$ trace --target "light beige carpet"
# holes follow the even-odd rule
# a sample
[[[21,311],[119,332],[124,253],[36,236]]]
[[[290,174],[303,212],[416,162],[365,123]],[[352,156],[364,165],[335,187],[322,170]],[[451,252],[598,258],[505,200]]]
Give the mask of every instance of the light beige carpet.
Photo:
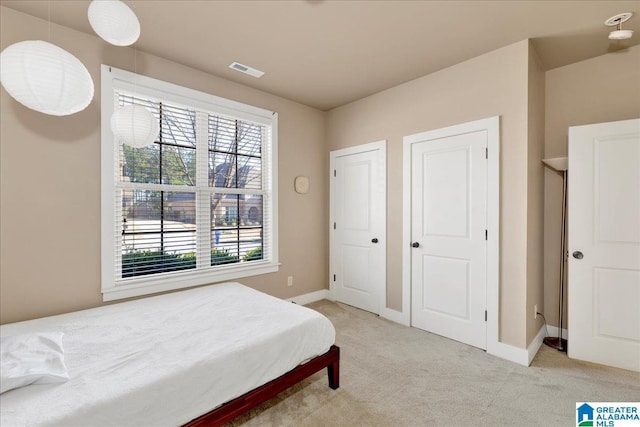
[[[309,306],[329,317],[337,331],[337,343],[341,348],[341,387],[335,391],[328,388],[326,370],[320,372],[232,422],[233,426],[522,426],[575,426],[575,402],[596,401],[640,401],[640,374],[570,359],[564,354],[543,345],[530,367],[524,367],[492,356],[478,349],[413,328],[405,327],[343,304],[321,301]]]

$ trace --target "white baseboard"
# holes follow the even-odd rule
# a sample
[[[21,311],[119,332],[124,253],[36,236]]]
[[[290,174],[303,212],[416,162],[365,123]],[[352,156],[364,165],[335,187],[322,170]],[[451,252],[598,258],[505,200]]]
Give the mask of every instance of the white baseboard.
[[[329,290],[325,289],[305,294],[290,298],[285,299],[286,301],[293,302],[299,305],[304,305],[319,301],[325,299],[329,299]]]
[[[517,347],[499,342],[489,345],[488,344],[487,353],[513,362],[525,366],[529,366],[542,344],[545,334],[544,326],[542,326],[534,339],[526,349]]]
[[[531,343],[527,348],[528,356],[528,364],[529,366],[543,343],[543,339],[545,338],[545,328],[543,324],[538,333]]]
[[[502,343],[498,343],[491,348],[491,352],[488,348],[487,352],[498,357],[517,363],[524,366],[529,366],[542,345],[546,334],[545,326],[543,325],[535,337],[527,348],[528,349],[523,349]],[[557,336],[558,328],[553,326],[547,326],[548,330],[549,336]],[[563,328],[563,339],[568,337],[567,331]]]
[[[513,346],[500,342],[496,342],[491,344],[487,343],[487,353],[495,356],[524,366],[528,366],[528,353],[527,349],[517,347]]]

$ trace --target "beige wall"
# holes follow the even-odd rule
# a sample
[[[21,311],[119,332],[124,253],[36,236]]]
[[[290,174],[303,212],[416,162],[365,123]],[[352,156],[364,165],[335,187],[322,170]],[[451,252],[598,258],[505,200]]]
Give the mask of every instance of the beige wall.
[[[537,304],[539,312],[543,313],[544,292],[543,271],[543,221],[544,201],[543,197],[544,181],[544,167],[541,161],[544,153],[544,142],[545,76],[539,57],[530,42],[529,57],[528,86],[528,203],[527,222],[527,298],[525,315],[527,328],[526,339],[527,346],[533,340],[543,324],[541,317],[534,318],[534,308]]]
[[[529,41],[523,41],[335,109],[326,113],[138,51],[135,68],[138,73],[279,112],[279,170],[280,272],[242,280],[249,285],[282,298],[324,289],[327,283],[328,255],[327,219],[328,215],[328,151],[384,139],[388,139],[388,224],[387,307],[402,310],[402,209],[402,136],[496,115],[501,116],[501,169],[500,340],[524,349],[538,333],[542,321],[533,319],[533,308],[536,303],[551,325],[557,324],[557,304],[561,179],[541,166],[540,158],[566,155],[568,126],[640,117],[640,46],[545,72]],[[0,48],[24,39],[48,39],[73,53],[87,66],[99,91],[87,110],[69,117],[50,117],[24,108],[0,89],[1,114],[0,133],[0,323],[4,323],[100,305],[100,122],[99,65],[103,63],[134,71],[134,50],[110,46],[95,37],[52,24],[50,31],[46,22],[3,7],[1,15]],[[305,196],[293,192],[293,178],[301,173],[310,177],[312,190]],[[294,275],[294,288],[285,286],[288,275]]]
[[[6,323],[101,305],[100,280],[100,63],[134,71],[133,49],[110,46],[96,37],[51,24],[51,38],[45,21],[2,7],[0,27],[1,48],[22,40],[35,39],[49,40],[74,54],[85,64],[92,76],[97,90],[93,102],[86,110],[68,117],[47,116],[23,107],[1,89],[0,158],[0,323]],[[291,101],[240,85],[158,57],[138,52],[136,71],[142,74],[274,111],[279,112],[279,184],[280,260],[282,264],[278,273],[245,279],[244,283],[279,297],[289,297],[323,289],[328,284],[327,179],[328,161],[324,144],[324,113]],[[299,195],[293,191],[293,178],[298,175],[309,175],[311,187],[309,194]],[[288,288],[286,277],[294,275],[294,286]]]
[[[329,151],[384,139],[388,140],[387,307],[398,310],[402,309],[402,269],[401,265],[402,223],[402,138],[406,135],[497,115],[501,116],[501,186],[500,323],[500,341],[519,347],[526,347],[525,307],[527,296],[527,164],[528,151],[527,142],[527,115],[529,42],[523,41],[384,91],[328,112],[326,138]]]
[[[640,45],[629,49],[605,55],[548,71],[546,75],[545,120],[545,158],[567,156],[568,127],[572,126],[636,118],[640,118]],[[558,325],[558,298],[560,251],[562,183],[561,177],[552,171],[545,171],[544,242],[544,298],[545,316],[550,325]],[[564,327],[567,323],[565,296],[565,306]]]

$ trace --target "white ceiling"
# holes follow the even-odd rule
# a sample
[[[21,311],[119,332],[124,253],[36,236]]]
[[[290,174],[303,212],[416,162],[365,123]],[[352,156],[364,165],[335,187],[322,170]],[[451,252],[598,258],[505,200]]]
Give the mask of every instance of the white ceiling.
[[[125,0],[140,18],[142,33],[136,45],[138,49],[259,89],[324,110],[330,109],[521,40],[531,38],[546,70],[640,44],[640,0],[628,1],[373,1],[285,0],[281,1]],[[1,5],[45,19],[82,31],[93,35],[87,19],[88,0],[0,0]],[[634,16],[624,27],[637,31],[631,40],[616,42],[607,40],[609,28],[604,26],[605,19],[622,12],[634,12]],[[228,65],[234,60],[267,72],[258,80],[229,69]]]

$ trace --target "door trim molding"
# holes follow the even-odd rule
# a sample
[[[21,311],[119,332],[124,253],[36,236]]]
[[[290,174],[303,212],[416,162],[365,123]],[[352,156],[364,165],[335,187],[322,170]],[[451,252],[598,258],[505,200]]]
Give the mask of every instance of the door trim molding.
[[[369,152],[378,150],[380,158],[380,166],[379,177],[384,183],[384,187],[380,189],[384,207],[382,214],[382,222],[384,226],[380,233],[380,241],[384,246],[385,262],[382,267],[384,279],[380,289],[378,289],[379,297],[379,305],[377,314],[381,315],[388,310],[386,306],[387,280],[386,277],[387,272],[386,263],[388,258],[387,253],[387,208],[388,204],[387,193],[387,139],[369,143],[336,150],[330,152],[330,168],[329,172],[330,182],[330,193],[329,238],[329,297],[335,301],[335,288],[333,284],[334,260],[334,242],[333,223],[335,219],[334,209],[335,181],[333,178],[333,171],[335,167],[336,158],[344,156]]]
[[[488,231],[487,254],[486,308],[488,312],[486,330],[486,351],[491,354],[512,360],[513,357],[503,357],[504,344],[499,342],[499,212],[500,202],[499,198],[500,182],[499,171],[500,149],[500,117],[496,116],[479,120],[406,136],[403,139],[403,219],[402,282],[402,323],[409,326],[411,322],[411,165],[412,144],[424,141],[425,139],[436,139],[474,132],[487,131],[488,156],[487,173],[487,227]]]

